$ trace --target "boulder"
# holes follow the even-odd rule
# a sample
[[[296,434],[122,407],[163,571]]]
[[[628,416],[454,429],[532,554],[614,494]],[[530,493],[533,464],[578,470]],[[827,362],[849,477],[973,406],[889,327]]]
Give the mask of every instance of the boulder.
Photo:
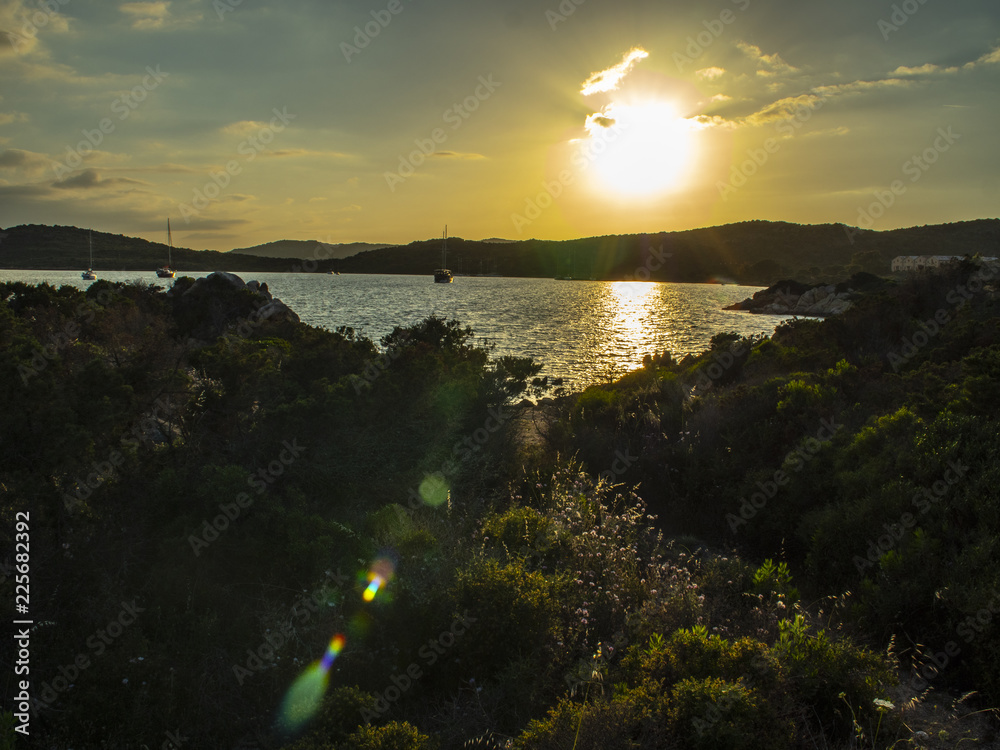
[[[187,278],[178,280],[167,295],[172,298],[175,313],[181,332],[190,338],[205,341],[211,341],[221,336],[231,334],[233,329],[250,324],[256,325],[263,321],[299,322],[299,317],[285,304],[271,295],[266,284],[255,280],[245,283],[238,275],[226,272],[213,272],[207,276],[193,280]]]

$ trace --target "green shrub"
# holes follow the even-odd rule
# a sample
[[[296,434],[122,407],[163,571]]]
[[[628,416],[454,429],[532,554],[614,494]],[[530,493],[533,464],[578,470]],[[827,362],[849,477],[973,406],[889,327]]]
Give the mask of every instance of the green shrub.
[[[380,727],[365,726],[360,728],[348,738],[343,747],[353,750],[437,750],[438,744],[436,740],[419,732],[416,728],[406,722],[398,722],[394,721]]]
[[[776,710],[754,690],[741,683],[709,677],[700,679],[688,678],[675,685],[671,693],[668,717],[671,734],[686,750],[778,750],[791,747],[795,729],[789,720],[780,718]]]

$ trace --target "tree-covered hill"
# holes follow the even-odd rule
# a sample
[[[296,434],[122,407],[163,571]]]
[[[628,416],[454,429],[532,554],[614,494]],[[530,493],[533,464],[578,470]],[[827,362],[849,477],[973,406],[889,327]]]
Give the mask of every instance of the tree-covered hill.
[[[838,225],[802,225],[778,222],[755,221],[687,231],[585,238],[565,241],[537,240],[494,242],[449,238],[447,263],[454,272],[468,274],[493,273],[505,276],[560,277],[698,282],[716,281],[766,285],[786,277],[812,282],[838,282],[857,272],[889,274],[891,259],[898,255],[1000,255],[1000,220],[982,220],[877,232]],[[248,249],[249,255],[174,248],[174,264],[183,271],[234,270],[257,271],[330,271],[430,275],[441,263],[442,240],[434,239],[358,252],[341,258],[348,250],[364,248],[305,241],[280,241]],[[87,231],[73,227],[30,226],[13,227],[0,233],[0,268],[84,268],[87,262]],[[118,235],[94,233],[95,268],[113,270],[151,270],[166,261],[166,245]],[[272,249],[284,259],[256,257]]]

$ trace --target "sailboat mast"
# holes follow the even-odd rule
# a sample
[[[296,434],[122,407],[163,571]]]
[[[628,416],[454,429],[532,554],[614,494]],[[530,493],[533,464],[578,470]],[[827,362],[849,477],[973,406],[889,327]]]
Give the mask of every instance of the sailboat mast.
[[[92,269],[93,267],[93,263],[92,240],[92,230],[88,230],[88,241],[89,247],[90,263],[89,268]]]
[[[447,226],[446,224],[443,235],[442,260],[442,268],[447,268],[447,259],[446,261],[447,253]]]
[[[168,268],[172,266],[171,254],[172,248],[172,238],[171,236],[170,221],[168,217]]]

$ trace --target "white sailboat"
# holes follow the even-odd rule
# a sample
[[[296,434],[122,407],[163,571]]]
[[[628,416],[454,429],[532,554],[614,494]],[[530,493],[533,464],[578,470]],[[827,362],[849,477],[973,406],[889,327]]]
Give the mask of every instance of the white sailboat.
[[[88,269],[81,274],[81,278],[84,280],[96,280],[96,274],[93,269],[92,233],[90,229],[88,233],[88,238],[90,261]]]
[[[172,267],[171,253],[172,249],[172,241],[169,217],[167,224],[168,236],[168,264],[156,270],[156,273],[159,278],[174,278],[175,274],[175,271]]]
[[[442,263],[441,268],[434,270],[434,279],[435,283],[452,283],[454,278],[452,273],[447,267],[447,226],[446,224],[443,235],[442,256]]]

